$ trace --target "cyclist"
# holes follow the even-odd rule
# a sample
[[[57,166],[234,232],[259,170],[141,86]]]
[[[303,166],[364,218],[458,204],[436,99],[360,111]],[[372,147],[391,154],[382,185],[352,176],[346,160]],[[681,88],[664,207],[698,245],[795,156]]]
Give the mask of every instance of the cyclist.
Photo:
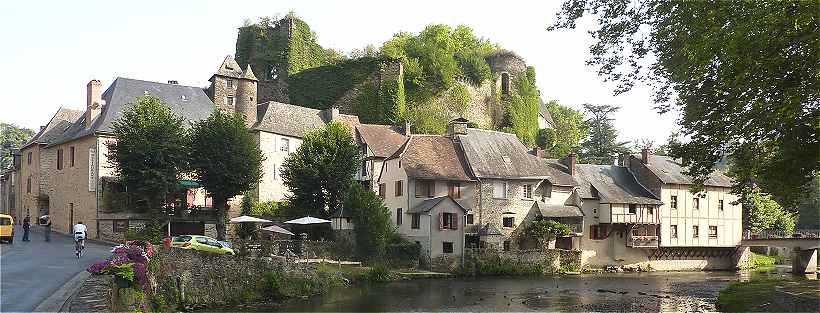
[[[80,221],[77,224],[73,226],[73,231],[75,242],[75,254],[79,259],[81,252],[84,247],[84,241],[87,236],[87,226],[82,223],[84,222]]]

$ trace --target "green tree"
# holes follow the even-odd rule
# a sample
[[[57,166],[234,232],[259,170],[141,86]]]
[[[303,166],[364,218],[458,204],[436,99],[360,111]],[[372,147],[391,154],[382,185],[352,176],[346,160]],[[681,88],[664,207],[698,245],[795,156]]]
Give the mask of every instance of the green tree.
[[[617,141],[617,131],[612,122],[611,114],[619,110],[618,106],[584,104],[585,109],[589,112],[591,116],[586,122],[589,128],[589,137],[581,143],[581,149],[579,155],[581,163],[600,164],[611,164],[613,158],[622,153],[628,153],[629,149],[626,147],[626,143]]]
[[[190,168],[198,181],[207,191],[213,197],[218,216],[217,221],[217,235],[219,240],[224,240],[226,232],[225,221],[227,203],[228,199],[252,189],[257,186],[263,174],[261,167],[264,158],[253,136],[245,125],[244,119],[241,115],[233,113],[226,113],[216,110],[206,119],[195,123],[191,132],[191,147],[189,151]]]
[[[503,131],[516,134],[521,141],[527,146],[531,146],[535,144],[535,138],[538,127],[538,112],[540,103],[540,99],[535,84],[535,75],[534,68],[528,67],[524,75],[518,75],[515,81],[515,85],[517,92],[501,97],[504,104],[504,116]]]
[[[547,108],[551,115],[555,123],[555,144],[549,149],[545,148],[550,157],[555,158],[560,158],[576,150],[580,147],[580,141],[587,136],[588,128],[584,120],[584,116],[582,112],[563,105],[554,100],[547,102]]]
[[[744,224],[748,230],[753,232],[768,231],[783,231],[789,234],[794,230],[795,223],[795,219],[794,215],[783,208],[769,195],[755,191],[751,191],[742,195],[741,202],[743,206]]]
[[[544,129],[539,129],[536,135],[536,145],[542,149],[546,151],[551,151],[556,143],[556,133],[554,129],[550,128],[542,128]]]
[[[527,240],[534,239],[542,244],[550,241],[558,237],[569,235],[572,231],[570,226],[556,221],[543,219],[539,219],[531,222],[523,228],[517,238],[519,243],[522,243]]]
[[[347,190],[353,181],[361,159],[359,149],[354,143],[349,130],[345,125],[338,122],[332,122],[324,128],[312,131],[306,134],[300,147],[286,159],[283,165],[282,177],[284,184],[293,193],[289,200],[295,213],[323,218],[327,218],[331,212],[339,207]]]
[[[799,202],[798,207],[799,218],[798,221],[798,227],[801,229],[820,229],[820,175],[815,175],[807,187],[805,193]]]
[[[683,164],[700,184],[706,179],[717,162],[727,155],[749,168],[736,177],[738,190],[755,185],[772,194],[785,205],[790,206],[796,202],[812,175],[820,166],[820,115],[817,102],[820,95],[820,76],[817,71],[820,60],[820,9],[816,1],[686,1],[566,0],[551,29],[574,28],[577,20],[587,15],[597,18],[598,27],[592,30],[591,58],[588,63],[598,68],[598,72],[605,80],[618,82],[617,94],[631,89],[636,82],[650,83],[656,92],[655,101],[660,111],[681,110],[682,117],[679,121],[683,134],[691,140],[672,150],[672,155],[683,157]]]
[[[187,133],[183,125],[183,119],[175,115],[166,104],[156,97],[146,96],[136,98],[132,106],[124,111],[121,118],[113,122],[112,131],[116,140],[109,144],[107,156],[122,184],[126,187],[136,209],[147,210],[158,218],[167,196],[179,190],[179,182],[186,168]]]
[[[6,123],[0,123],[0,170],[5,169],[12,166],[12,162],[11,149],[15,149],[19,148],[34,136],[34,131],[23,127],[19,127],[15,125]]]
[[[343,208],[350,211],[351,216],[354,229],[357,252],[360,257],[372,260],[379,260],[384,256],[388,241],[391,237],[394,231],[390,223],[390,213],[381,200],[374,192],[363,187],[357,183],[353,183],[348,190],[345,197]]]
[[[255,225],[251,223],[238,223],[234,225],[234,231],[237,237],[241,239],[256,239]],[[255,204],[252,198],[249,194],[244,194],[240,205],[241,211],[241,215],[252,216],[254,215],[252,211]]]

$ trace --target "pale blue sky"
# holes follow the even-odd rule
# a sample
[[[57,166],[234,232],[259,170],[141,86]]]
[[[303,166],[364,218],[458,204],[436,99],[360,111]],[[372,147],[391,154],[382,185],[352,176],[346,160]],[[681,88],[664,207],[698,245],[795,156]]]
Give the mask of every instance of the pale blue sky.
[[[545,101],[555,99],[562,103],[580,109],[583,103],[611,104],[623,107],[614,117],[622,141],[648,137],[661,144],[675,127],[676,113],[658,114],[654,111],[649,88],[639,86],[629,93],[615,97],[611,91],[613,86],[602,81],[591,67],[585,65],[591,38],[585,30],[547,32],[546,28],[553,20],[561,1],[407,1],[403,2],[379,1],[224,1],[6,1],[0,8],[0,58],[2,62],[0,120],[35,129],[46,122],[59,106],[77,109],[85,109],[85,84],[91,79],[100,79],[105,89],[118,76],[162,82],[176,80],[185,85],[204,86],[225,55],[234,53],[237,29],[245,19],[257,20],[261,16],[283,15],[292,10],[310,25],[322,46],[346,52],[371,44],[378,46],[398,31],[418,32],[429,23],[465,24],[473,28],[475,33],[516,52],[536,68],[538,86]]]

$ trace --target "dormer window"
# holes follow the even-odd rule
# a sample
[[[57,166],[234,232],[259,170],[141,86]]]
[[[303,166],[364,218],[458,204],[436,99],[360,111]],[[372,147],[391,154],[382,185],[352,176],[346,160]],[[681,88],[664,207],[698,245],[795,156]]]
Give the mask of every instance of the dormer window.
[[[233,88],[233,80],[229,79],[227,79],[226,82],[226,87],[229,88]]]

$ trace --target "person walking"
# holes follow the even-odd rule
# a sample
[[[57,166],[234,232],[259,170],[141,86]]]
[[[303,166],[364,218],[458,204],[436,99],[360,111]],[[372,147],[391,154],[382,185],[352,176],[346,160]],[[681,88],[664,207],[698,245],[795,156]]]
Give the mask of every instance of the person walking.
[[[23,221],[23,225],[22,225],[24,232],[22,241],[30,241],[29,238],[29,234],[31,226],[30,221],[30,216],[27,215],[24,219]]]
[[[52,224],[49,217],[46,221],[45,228],[45,241],[49,243],[51,238]]]

